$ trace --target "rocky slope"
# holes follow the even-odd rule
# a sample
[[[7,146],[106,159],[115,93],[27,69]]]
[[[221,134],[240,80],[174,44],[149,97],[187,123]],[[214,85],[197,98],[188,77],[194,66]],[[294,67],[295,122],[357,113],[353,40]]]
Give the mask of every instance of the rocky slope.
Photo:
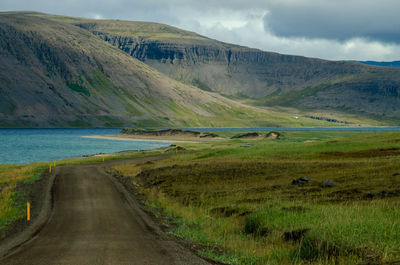
[[[288,115],[247,106],[226,98],[216,93],[207,92],[193,86],[183,84],[168,77],[97,37],[90,32],[59,17],[56,21],[53,16],[30,12],[0,13],[0,127],[111,127],[134,126],[243,126],[315,125],[315,121],[306,117],[296,120]]]
[[[103,21],[79,19],[69,19],[70,23],[85,29],[129,54],[175,79],[197,86],[203,90],[214,91],[241,99],[250,98],[254,104],[266,106],[276,106],[293,107],[306,111],[325,110],[331,110],[388,120],[398,120],[400,116],[400,69],[371,66],[357,62],[343,61],[329,61],[298,56],[285,55],[257,50],[221,42],[204,37],[197,34],[165,25],[153,23],[121,21]]]

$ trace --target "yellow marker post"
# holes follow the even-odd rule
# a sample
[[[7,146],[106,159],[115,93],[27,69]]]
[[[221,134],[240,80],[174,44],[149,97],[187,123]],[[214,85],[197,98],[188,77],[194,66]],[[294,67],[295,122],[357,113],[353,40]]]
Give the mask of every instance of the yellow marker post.
[[[176,148],[176,155],[178,152],[178,148]]]
[[[53,172],[52,171],[52,166],[50,164],[49,169],[49,173]]]
[[[30,221],[30,204],[31,203],[27,202],[27,220]]]
[[[102,156],[102,162],[104,162],[104,156]]]
[[[54,167],[56,167],[56,160],[54,160]]]

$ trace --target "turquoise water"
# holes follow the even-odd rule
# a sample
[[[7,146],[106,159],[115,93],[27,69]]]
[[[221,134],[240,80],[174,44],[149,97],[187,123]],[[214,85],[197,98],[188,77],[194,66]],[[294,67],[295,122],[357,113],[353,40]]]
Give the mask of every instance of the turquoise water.
[[[101,153],[108,153],[129,150],[145,150],[157,148],[170,145],[170,143],[137,141],[108,140],[102,139],[85,138],[81,136],[100,135],[108,135],[118,133],[121,129],[0,129],[0,164],[18,164],[42,161],[51,161],[65,158],[78,157],[85,155],[89,155]]]

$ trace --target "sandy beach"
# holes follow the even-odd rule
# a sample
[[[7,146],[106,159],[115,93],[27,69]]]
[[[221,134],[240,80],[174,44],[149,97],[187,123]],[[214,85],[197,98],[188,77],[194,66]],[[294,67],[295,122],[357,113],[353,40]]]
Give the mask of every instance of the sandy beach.
[[[127,136],[118,134],[116,135],[102,135],[82,136],[86,138],[104,139],[113,140],[144,141],[158,142],[173,143],[191,143],[202,142],[205,140],[201,139],[189,139],[189,137],[164,136],[160,137],[154,136],[139,136],[135,135],[131,136]],[[183,141],[182,138],[186,138]]]

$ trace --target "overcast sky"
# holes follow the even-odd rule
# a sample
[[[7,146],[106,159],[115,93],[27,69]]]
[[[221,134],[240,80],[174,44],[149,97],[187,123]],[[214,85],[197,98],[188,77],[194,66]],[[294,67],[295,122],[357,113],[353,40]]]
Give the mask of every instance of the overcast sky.
[[[400,60],[400,19],[398,14],[400,10],[400,0],[394,0],[0,0],[0,11],[31,10],[49,13],[81,17],[134,20],[160,22],[196,32],[219,40],[275,52],[338,60],[346,59],[355,60],[370,60],[387,61]]]

